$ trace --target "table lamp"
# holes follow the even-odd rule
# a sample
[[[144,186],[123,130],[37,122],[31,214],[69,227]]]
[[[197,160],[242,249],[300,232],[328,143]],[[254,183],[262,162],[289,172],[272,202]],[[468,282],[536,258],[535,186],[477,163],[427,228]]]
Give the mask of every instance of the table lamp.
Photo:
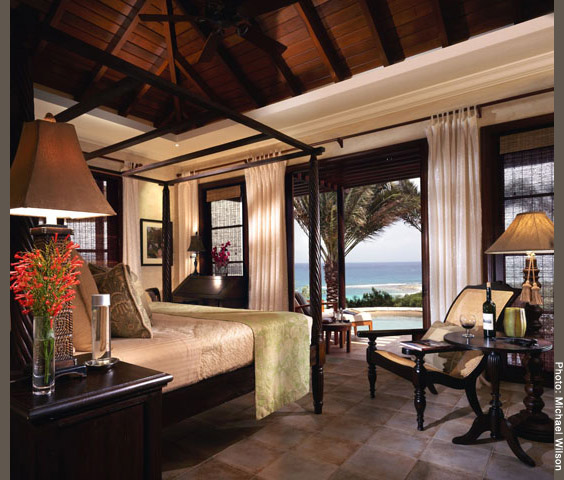
[[[519,300],[531,305],[542,305],[542,298],[540,294],[539,272],[535,256],[537,254],[549,254],[554,253],[554,224],[547,216],[545,212],[527,212],[518,214],[510,225],[505,231],[484,253],[489,254],[496,254],[515,255],[526,254],[527,256],[523,272],[525,280]],[[527,324],[533,323],[531,331],[540,329],[540,315]]]
[[[197,265],[198,261],[198,253],[206,251],[201,238],[196,231],[196,234],[191,236],[190,244],[187,251],[194,252],[195,256],[194,263],[194,271],[193,275],[196,276],[198,275]]]
[[[72,230],[63,225],[57,225],[57,218],[66,219],[77,219],[112,215],[116,214],[98,187],[85,160],[73,125],[65,123],[57,123],[51,114],[47,114],[45,119],[24,123],[17,151],[10,172],[10,214],[46,218],[46,224],[30,229],[36,248],[42,248],[57,233],[62,242],[68,234],[72,234]],[[67,327],[56,330],[56,370],[77,364],[72,352],[72,317],[70,308],[64,313]]]

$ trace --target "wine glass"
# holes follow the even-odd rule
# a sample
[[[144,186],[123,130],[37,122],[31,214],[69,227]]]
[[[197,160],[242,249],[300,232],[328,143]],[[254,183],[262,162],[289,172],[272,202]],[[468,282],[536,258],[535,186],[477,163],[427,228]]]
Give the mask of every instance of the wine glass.
[[[466,329],[466,331],[462,336],[466,338],[473,338],[474,334],[470,333],[470,329],[474,327],[476,323],[476,319],[475,315],[471,314],[463,314],[461,315],[460,316],[460,323],[462,327]]]

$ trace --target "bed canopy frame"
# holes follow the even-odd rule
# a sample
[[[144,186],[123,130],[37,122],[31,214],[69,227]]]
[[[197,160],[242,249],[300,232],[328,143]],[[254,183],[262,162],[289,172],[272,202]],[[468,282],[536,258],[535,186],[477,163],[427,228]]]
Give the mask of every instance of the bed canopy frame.
[[[185,101],[255,130],[257,134],[155,163],[145,165],[126,171],[112,173],[142,181],[163,185],[163,208],[162,212],[163,230],[163,301],[171,301],[172,229],[170,218],[170,187],[182,182],[226,173],[301,157],[309,156],[310,227],[309,255],[310,261],[310,291],[313,322],[312,327],[310,364],[311,364],[314,411],[319,414],[323,411],[323,367],[325,360],[325,351],[322,339],[319,186],[318,156],[324,152],[324,147],[315,147],[302,142],[251,118],[198,95],[184,87],[142,69],[133,64],[71,36],[44,23],[31,29],[36,33],[35,42],[42,41],[53,42],[72,52],[118,72],[125,77],[111,88],[91,96],[56,115],[56,121],[69,121],[94,109],[107,102],[109,96],[123,93],[124,88],[145,84],[159,89]],[[186,177],[163,180],[143,176],[138,174],[146,172],[274,138],[290,146],[292,152],[257,162],[226,166]],[[201,382],[202,386],[190,386],[165,396],[165,405],[182,407],[184,394],[199,388],[206,388],[205,383],[222,392],[218,396],[225,401],[248,391],[251,382],[245,372],[251,367],[245,367],[231,380],[231,373]],[[22,68],[12,68],[13,83],[20,89],[16,94],[21,111],[11,113],[18,120],[33,121],[33,96],[28,95],[33,85],[30,73],[25,65],[29,51],[20,48],[16,61]],[[193,122],[182,121],[172,127],[158,128],[121,142],[84,154],[86,161],[174,132],[186,130]],[[31,332],[26,332],[26,321],[15,332],[19,360],[26,364],[25,357],[31,354],[31,345],[25,345],[32,337]],[[180,418],[201,411],[204,407],[195,406],[192,411],[173,416]],[[163,419],[165,424],[175,419],[171,417]],[[224,384],[234,379],[232,387]],[[20,243],[24,244],[30,240],[21,238]],[[164,418],[168,409],[163,408]],[[21,236],[25,228],[18,232]],[[94,166],[91,170],[100,170]]]

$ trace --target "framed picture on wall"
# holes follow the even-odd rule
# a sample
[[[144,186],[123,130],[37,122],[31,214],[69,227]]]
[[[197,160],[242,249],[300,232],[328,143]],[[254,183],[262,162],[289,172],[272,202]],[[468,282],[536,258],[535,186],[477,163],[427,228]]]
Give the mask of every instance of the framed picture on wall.
[[[163,225],[161,220],[140,219],[140,230],[141,252],[141,266],[155,266],[162,265],[163,251],[164,244],[163,239]]]

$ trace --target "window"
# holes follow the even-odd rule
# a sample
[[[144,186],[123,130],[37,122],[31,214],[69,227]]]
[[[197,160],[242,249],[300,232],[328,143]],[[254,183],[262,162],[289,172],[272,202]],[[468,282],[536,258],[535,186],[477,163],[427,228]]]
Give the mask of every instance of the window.
[[[533,211],[544,211],[550,219],[554,222],[554,162],[553,127],[524,132],[500,137],[501,164],[503,171],[503,213],[504,229],[508,227],[518,213]],[[539,255],[536,262],[540,271],[541,294],[543,299],[541,322],[543,326],[537,336],[552,340],[554,325],[554,255]],[[524,280],[524,256],[505,256],[504,274],[506,283],[516,288],[520,288]],[[543,354],[544,369],[552,370],[553,354]],[[515,355],[508,359],[508,364],[521,365],[520,357]]]
[[[244,185],[239,184],[218,188],[206,188],[204,199],[204,220],[203,237],[206,245],[210,252],[213,247],[219,248],[223,244],[230,242],[228,249],[230,254],[228,268],[228,276],[244,276],[246,271],[245,265],[246,247],[246,213],[244,195]],[[210,273],[217,274],[217,270],[210,253],[209,259],[210,263],[205,270]]]
[[[121,262],[122,256],[121,197],[122,184],[121,178],[93,173],[96,182],[113,209],[118,213],[114,216],[75,220],[69,220],[66,225],[74,231],[72,239],[81,246],[78,251],[87,262],[105,266],[113,266]]]

